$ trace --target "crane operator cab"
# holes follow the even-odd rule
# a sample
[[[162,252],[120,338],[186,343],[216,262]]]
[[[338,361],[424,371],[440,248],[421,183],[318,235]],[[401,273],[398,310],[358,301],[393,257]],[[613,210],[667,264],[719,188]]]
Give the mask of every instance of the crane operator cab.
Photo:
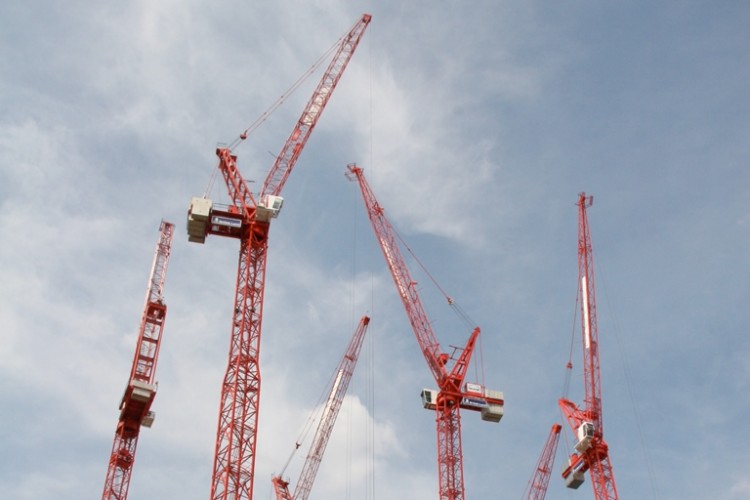
[[[267,222],[272,218],[276,218],[283,205],[283,199],[281,196],[269,195],[264,195],[257,205],[255,218],[259,221]]]
[[[577,428],[576,432],[578,441],[574,448],[580,453],[583,453],[591,447],[591,441],[594,436],[594,424],[591,422],[584,422]]]

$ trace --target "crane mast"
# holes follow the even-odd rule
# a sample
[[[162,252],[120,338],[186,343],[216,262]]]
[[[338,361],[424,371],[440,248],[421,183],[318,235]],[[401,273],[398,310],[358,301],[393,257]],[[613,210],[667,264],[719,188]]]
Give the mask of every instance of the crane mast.
[[[365,334],[370,321],[369,316],[363,316],[337,368],[335,378],[298,481],[293,495],[291,495],[288,488],[289,482],[282,479],[281,475],[274,477],[272,480],[277,500],[307,500],[311,490],[342,403],[355,369]]]
[[[436,411],[436,416],[439,480],[439,499],[444,500],[464,500],[463,462],[460,417],[460,408],[480,412],[484,421],[500,422],[504,411],[504,398],[502,392],[488,389],[477,383],[464,383],[467,369],[480,331],[479,327],[474,328],[465,347],[461,350],[449,372],[446,366],[453,356],[442,352],[426,312],[421,303],[416,286],[397,243],[395,233],[364,176],[363,169],[355,165],[349,165],[347,175],[358,182],[365,204],[367,213],[422,353],[438,386],[438,390],[423,389],[422,394],[423,407]]]
[[[569,459],[569,463],[562,473],[567,487],[576,489],[584,482],[584,472],[590,471],[595,500],[609,500],[618,498],[611,461],[603,433],[598,327],[596,313],[593,254],[589,226],[586,209],[592,205],[593,197],[580,193],[577,205],[579,209],[578,228],[578,266],[580,298],[581,305],[584,385],[585,396],[583,408],[579,408],[575,403],[565,398],[559,399],[559,406],[577,438],[576,451]]]
[[[556,422],[552,427],[531,479],[530,480],[523,498],[527,500],[544,500],[551,475],[562,426]]]
[[[277,217],[283,203],[281,190],[366,29],[372,17],[366,13],[342,39],[329,65],[266,179],[257,202],[237,166],[237,158],[228,147],[219,147],[216,152],[219,159],[218,167],[224,179],[233,206],[216,206],[207,198],[193,198],[188,212],[188,235],[191,242],[204,243],[207,235],[211,234],[239,239],[240,247],[227,369],[222,383],[210,498],[214,500],[243,500],[252,498],[261,380],[259,364],[261,329],[269,228],[271,219]]]
[[[160,234],[153,260],[137,342],[129,380],[120,404],[120,414],[115,434],[102,496],[102,500],[126,500],[133,467],[138,439],[141,426],[151,427],[155,415],[150,409],[156,394],[157,386],[154,378],[167,308],[163,300],[163,290],[170,253],[174,227],[172,223],[161,221]]]

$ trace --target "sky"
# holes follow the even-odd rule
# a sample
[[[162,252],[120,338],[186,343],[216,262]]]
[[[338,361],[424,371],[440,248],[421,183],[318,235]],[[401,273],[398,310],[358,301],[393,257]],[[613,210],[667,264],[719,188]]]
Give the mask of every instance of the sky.
[[[3,498],[19,500],[96,498],[101,495],[121,397],[129,375],[160,219],[177,224],[164,292],[168,311],[157,371],[156,421],[141,432],[129,498],[202,499],[209,494],[221,379],[225,370],[239,242],[210,236],[204,245],[187,243],[186,212],[191,197],[206,194],[219,204],[229,201],[221,179],[208,189],[217,164],[215,147],[233,141],[366,12],[373,20],[284,189],[284,208],[271,227],[261,349],[262,386],[254,499],[271,499],[271,477],[281,471],[362,314],[372,317],[367,339],[310,499],[433,499],[438,495],[434,415],[420,407],[419,391],[434,386],[369,225],[357,186],[343,175],[349,162],[360,164],[392,223],[436,282],[483,331],[470,375],[505,394],[505,418],[496,425],[464,412],[462,421],[466,498],[521,499],[551,425],[563,421],[558,409],[571,359],[569,399],[583,400],[580,323],[577,319],[577,193],[595,196],[589,215],[594,255],[605,432],[618,490],[622,499],[749,499],[750,327],[750,205],[750,6],[747,2],[479,1],[146,2],[50,2],[7,0],[0,5],[0,447]],[[246,180],[261,183],[321,75],[317,72],[235,150]],[[470,332],[411,256],[408,261],[443,350],[464,344]],[[573,439],[565,428],[547,499],[593,499],[590,480],[573,492],[558,477]],[[284,473],[295,485],[307,445],[303,445]]]

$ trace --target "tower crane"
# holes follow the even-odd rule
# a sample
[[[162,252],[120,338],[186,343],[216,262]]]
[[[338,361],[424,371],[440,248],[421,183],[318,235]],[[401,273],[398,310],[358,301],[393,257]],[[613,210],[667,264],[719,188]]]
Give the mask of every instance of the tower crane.
[[[259,363],[261,328],[269,227],[271,219],[277,217],[283,203],[281,191],[353,54],[371,19],[370,14],[364,14],[347,34],[342,38],[329,65],[276,159],[262,186],[257,201],[237,168],[237,158],[229,147],[220,147],[215,151],[219,159],[218,167],[225,181],[232,206],[217,206],[208,198],[192,198],[188,213],[188,241],[203,243],[208,234],[240,239],[240,247],[227,370],[222,383],[210,497],[214,500],[252,499],[261,377]],[[244,131],[239,138],[247,137]]]
[[[128,383],[121,401],[119,418],[116,429],[102,496],[102,500],[126,500],[133,467],[138,439],[141,426],[151,428],[155,415],[150,409],[156,395],[157,387],[155,380],[155,373],[167,309],[163,299],[163,290],[170,253],[174,227],[172,223],[162,221],[160,225],[160,234],[153,260],[135,352]]]
[[[369,316],[363,316],[360,321],[337,368],[335,378],[299,478],[293,496],[289,490],[289,482],[282,478],[283,471],[277,476],[272,479],[276,500],[307,500],[309,495],[335,422],[358,360],[363,340],[370,320]]]
[[[595,500],[618,499],[608,446],[604,439],[602,412],[599,342],[596,314],[593,254],[589,226],[586,209],[592,205],[593,197],[581,192],[577,204],[579,208],[578,229],[578,267],[582,325],[583,365],[585,394],[583,407],[579,408],[575,403],[565,398],[559,399],[559,406],[577,439],[575,450],[562,474],[567,487],[577,489],[584,481],[584,472],[590,471]]]
[[[421,393],[423,408],[436,411],[439,481],[439,499],[444,500],[464,500],[463,461],[461,437],[460,409],[482,412],[481,417],[484,421],[499,422],[504,414],[504,397],[502,392],[489,389],[478,383],[464,382],[468,366],[480,331],[479,327],[474,328],[466,344],[455,359],[447,353],[442,352],[428,317],[420,301],[415,282],[412,278],[397,243],[394,230],[364,177],[363,169],[355,165],[349,165],[347,175],[358,181],[364,200],[367,213],[405,309],[421,351],[438,386],[438,390],[424,389]],[[454,361],[452,368],[448,369],[448,361]]]
[[[536,465],[534,472],[525,492],[523,498],[527,500],[544,500],[551,475],[552,469],[562,426],[556,423],[552,426],[541,455]]]

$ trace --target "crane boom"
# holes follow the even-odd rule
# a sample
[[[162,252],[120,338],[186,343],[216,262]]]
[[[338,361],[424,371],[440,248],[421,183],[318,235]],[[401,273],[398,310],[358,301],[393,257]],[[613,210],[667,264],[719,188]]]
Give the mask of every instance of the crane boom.
[[[263,302],[270,221],[277,216],[282,206],[281,189],[357,46],[364,30],[371,19],[366,13],[342,40],[332,65],[326,70],[301,119],[302,125],[298,121],[282,150],[283,160],[272,168],[261,192],[260,199],[255,199],[237,167],[237,157],[226,147],[217,148],[220,169],[233,205],[227,206],[214,205],[208,198],[193,198],[188,212],[187,230],[190,242],[204,243],[207,235],[211,234],[239,239],[240,247],[228,361],[221,391],[210,498],[214,500],[252,500],[261,381],[259,362]]]
[[[450,355],[442,352],[427,315],[420,301],[415,282],[412,278],[397,243],[394,230],[366,180],[362,169],[355,165],[349,165],[347,174],[358,181],[370,221],[394,281],[420,348],[438,386],[438,391],[426,389],[422,391],[423,406],[436,412],[439,483],[439,496],[441,500],[464,500],[463,463],[460,417],[460,408],[481,412],[483,421],[499,422],[504,413],[504,398],[501,392],[485,388],[479,384],[464,383],[467,368],[481,330],[476,326],[450,371],[445,366],[451,359]]]
[[[335,377],[326,403],[293,495],[289,494],[288,483],[278,476],[272,479],[276,496],[276,500],[307,500],[311,490],[342,403],[355,369],[365,334],[370,321],[369,316],[363,316],[360,321],[337,368]]]
[[[544,500],[547,490],[551,474],[560,434],[562,428],[560,424],[553,424],[546,442],[535,468],[533,475],[528,484],[526,492],[524,494],[523,498],[527,500]]]
[[[411,278],[409,270],[397,243],[394,231],[364,176],[363,170],[357,166],[349,165],[349,172],[355,175],[360,187],[368,214],[370,220],[403,304],[420,348],[435,380],[440,384],[448,375],[445,366],[446,357],[441,355],[439,343],[432,329],[430,321],[418,295],[415,281]]]
[[[361,18],[345,36],[340,43],[337,51],[309,101],[266,178],[260,192],[262,198],[267,195],[278,196],[282,189],[310,135],[360,41],[371,19],[370,14],[364,14]]]
[[[580,408],[573,402],[565,398],[559,399],[559,406],[577,438],[576,451],[569,459],[569,463],[563,472],[563,477],[570,488],[578,488],[584,479],[584,473],[590,470],[595,500],[616,500],[618,496],[607,444],[604,440],[601,397],[601,386],[598,329],[596,315],[593,256],[588,219],[586,209],[592,205],[594,198],[581,192],[577,204],[579,208],[578,227],[578,253],[579,287],[581,303],[584,385],[585,390],[584,407]]]
[[[120,404],[120,414],[115,434],[102,496],[102,500],[125,500],[127,497],[139,434],[141,426],[151,427],[155,415],[150,409],[156,394],[155,372],[167,308],[163,300],[163,290],[170,253],[174,227],[172,223],[161,221],[160,234],[152,264],[133,362],[128,383]]]

